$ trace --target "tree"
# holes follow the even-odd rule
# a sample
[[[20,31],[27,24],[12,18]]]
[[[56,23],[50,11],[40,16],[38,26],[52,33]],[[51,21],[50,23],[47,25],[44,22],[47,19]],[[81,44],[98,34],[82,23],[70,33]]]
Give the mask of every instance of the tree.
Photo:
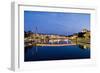
[[[78,37],[79,37],[83,38],[85,33],[81,32],[78,33]]]
[[[49,41],[49,36],[44,37],[46,38],[46,43],[50,42]]]

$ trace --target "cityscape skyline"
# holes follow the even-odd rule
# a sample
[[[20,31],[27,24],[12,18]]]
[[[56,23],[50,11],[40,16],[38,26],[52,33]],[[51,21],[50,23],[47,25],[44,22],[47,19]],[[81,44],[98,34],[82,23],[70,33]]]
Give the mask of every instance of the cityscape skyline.
[[[51,34],[66,35],[72,35],[70,34],[76,33],[82,31],[82,29],[86,29],[90,31],[90,14],[80,13],[70,13],[54,12],[48,12],[32,11],[24,11],[24,31],[29,31],[41,33],[47,34]]]

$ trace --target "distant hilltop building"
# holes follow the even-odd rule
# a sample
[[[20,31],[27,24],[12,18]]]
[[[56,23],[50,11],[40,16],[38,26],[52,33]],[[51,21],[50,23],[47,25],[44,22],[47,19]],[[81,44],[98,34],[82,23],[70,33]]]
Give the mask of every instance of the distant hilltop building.
[[[82,32],[88,32],[88,30],[87,29],[83,29]]]

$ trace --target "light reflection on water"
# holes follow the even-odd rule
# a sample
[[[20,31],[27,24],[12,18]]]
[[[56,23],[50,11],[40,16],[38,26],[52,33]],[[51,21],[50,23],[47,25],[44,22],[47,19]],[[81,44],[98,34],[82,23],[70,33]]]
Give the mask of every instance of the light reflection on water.
[[[24,57],[24,61],[35,61],[50,60],[58,60],[67,59],[65,60],[70,59],[79,59],[90,58],[90,49],[84,49],[78,48],[80,47],[75,45],[73,46],[47,46],[39,47],[41,46],[35,47],[36,46],[25,49],[25,50],[24,54],[25,52]]]

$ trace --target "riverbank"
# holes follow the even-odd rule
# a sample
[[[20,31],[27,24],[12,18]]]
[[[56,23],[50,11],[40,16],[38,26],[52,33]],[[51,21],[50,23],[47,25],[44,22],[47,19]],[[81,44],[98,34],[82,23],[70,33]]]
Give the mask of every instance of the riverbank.
[[[66,46],[75,45],[77,44],[36,44],[36,46]]]
[[[32,46],[66,46],[77,45],[75,44],[33,44],[29,45],[25,46],[25,47]]]

